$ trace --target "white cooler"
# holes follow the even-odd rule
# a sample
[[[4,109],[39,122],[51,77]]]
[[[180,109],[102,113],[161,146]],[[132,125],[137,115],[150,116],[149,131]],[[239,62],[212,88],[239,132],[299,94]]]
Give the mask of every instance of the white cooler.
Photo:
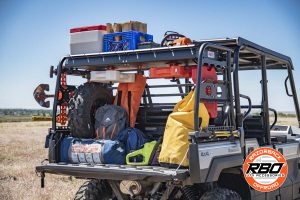
[[[70,29],[70,54],[72,55],[81,54],[98,53],[102,52],[103,46],[103,35],[107,33],[105,25],[98,25],[96,26],[90,26],[74,28]]]
[[[90,81],[93,82],[110,83],[108,82],[117,83],[131,83],[135,82],[135,74],[131,73],[123,73],[119,71],[113,70],[109,70],[105,71],[91,71],[90,74],[91,76]]]

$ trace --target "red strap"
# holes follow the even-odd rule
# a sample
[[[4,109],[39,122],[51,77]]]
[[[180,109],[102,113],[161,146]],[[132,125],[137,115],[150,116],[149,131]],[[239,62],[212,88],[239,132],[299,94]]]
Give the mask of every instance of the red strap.
[[[106,127],[103,127],[102,130],[104,138],[102,139],[106,139]]]
[[[96,132],[96,139],[99,139],[99,134],[98,129],[97,127],[95,134]]]

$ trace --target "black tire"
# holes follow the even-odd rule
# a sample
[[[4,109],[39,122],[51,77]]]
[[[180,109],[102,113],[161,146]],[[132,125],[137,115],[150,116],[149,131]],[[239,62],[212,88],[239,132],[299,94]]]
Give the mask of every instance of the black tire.
[[[76,193],[75,196],[74,200],[104,200],[115,199],[113,196],[112,191],[110,187],[106,182],[102,180],[92,179],[92,180],[85,182],[79,189]]]
[[[242,200],[241,196],[236,192],[232,190],[226,188],[222,188],[218,187],[213,189],[209,191],[208,191],[205,193],[203,195],[200,199],[201,200]]]
[[[68,124],[70,128],[71,134],[73,137],[84,138],[95,138],[95,130],[94,126],[95,122],[95,113],[98,108],[106,104],[110,104],[113,102],[113,98],[112,91],[110,90],[104,85],[100,83],[86,83],[83,85],[79,86],[74,95],[70,100],[69,103],[68,120]]]

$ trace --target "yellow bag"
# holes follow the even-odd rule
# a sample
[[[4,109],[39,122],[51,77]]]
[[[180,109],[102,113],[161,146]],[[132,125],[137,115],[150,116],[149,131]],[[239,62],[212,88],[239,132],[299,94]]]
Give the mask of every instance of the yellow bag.
[[[188,139],[188,135],[194,128],[194,103],[195,97],[194,91],[191,91],[187,96],[175,105],[173,112],[169,116],[167,121],[162,144],[161,151],[159,157],[159,161],[161,164],[165,164],[173,166],[182,166],[186,167],[189,165],[187,157],[187,153],[189,144]],[[207,110],[204,104],[200,102],[199,107],[199,117],[201,117],[202,121],[200,126],[203,128],[208,127],[209,121],[209,115]]]

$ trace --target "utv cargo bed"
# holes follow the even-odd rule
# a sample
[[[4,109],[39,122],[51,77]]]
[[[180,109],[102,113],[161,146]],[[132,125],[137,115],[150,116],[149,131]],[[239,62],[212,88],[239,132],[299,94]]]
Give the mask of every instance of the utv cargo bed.
[[[94,178],[116,180],[144,180],[156,182],[161,182],[177,180],[184,180],[189,177],[188,169],[171,169],[162,167],[154,166],[140,166],[118,165],[111,165],[98,164],[94,165],[88,164],[69,164],[51,163],[49,164],[41,165],[36,167],[36,171],[40,173],[58,174],[78,177],[83,178]]]

